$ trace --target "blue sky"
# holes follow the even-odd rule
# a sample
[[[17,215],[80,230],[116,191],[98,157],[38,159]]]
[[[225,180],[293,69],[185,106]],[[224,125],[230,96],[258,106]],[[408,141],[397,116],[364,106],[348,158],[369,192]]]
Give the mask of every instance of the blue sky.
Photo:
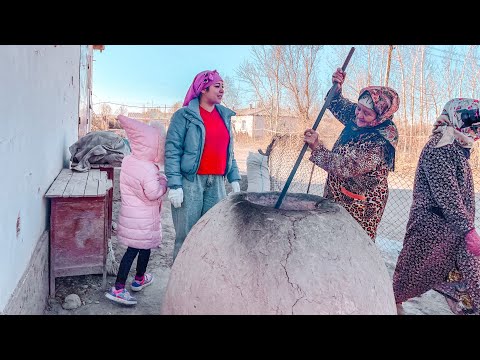
[[[146,106],[170,106],[179,101],[183,101],[186,92],[196,74],[205,69],[217,69],[222,77],[236,77],[235,70],[246,60],[250,58],[252,45],[106,45],[104,52],[94,51],[93,76],[93,97],[94,111],[98,111],[100,105],[94,106],[100,102],[109,102],[141,107]],[[444,46],[429,46],[429,52],[439,61],[449,55]],[[332,69],[341,64],[331,64],[327,62],[322,64],[325,69],[326,73],[322,75],[326,82],[326,86],[330,86],[330,76]],[[456,53],[453,60],[463,60],[463,55]],[[111,104],[112,110],[116,110],[119,106]],[[328,51],[333,51],[334,46],[328,46]],[[132,106],[129,111],[137,111]]]
[[[128,105],[143,106],[150,106],[171,105],[177,101],[182,101],[195,75],[199,72],[206,69],[217,69],[222,77],[228,76],[235,77],[235,71],[243,61],[249,57],[251,46],[246,45],[106,45],[104,52],[95,51],[93,67],[93,103],[106,102],[124,103]]]

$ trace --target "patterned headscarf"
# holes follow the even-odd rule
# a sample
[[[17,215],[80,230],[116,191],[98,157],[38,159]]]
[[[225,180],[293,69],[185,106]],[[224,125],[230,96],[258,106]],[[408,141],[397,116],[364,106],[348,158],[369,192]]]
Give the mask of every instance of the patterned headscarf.
[[[391,119],[394,113],[398,110],[399,106],[399,97],[396,91],[391,88],[383,86],[371,86],[363,88],[360,92],[359,97],[359,102],[363,104],[366,102],[368,107],[373,109],[377,115],[377,119],[373,122],[371,126],[376,126],[388,119]],[[371,103],[367,96],[365,95],[369,95],[371,99]],[[373,102],[373,108],[369,105]]]
[[[455,139],[463,148],[470,149],[473,147],[474,142],[480,138],[480,129],[477,127],[469,127],[461,128],[464,124],[461,118],[461,110],[475,110],[479,111],[479,100],[468,98],[454,98],[446,103],[441,114],[437,119],[434,125],[433,134],[442,133],[443,135],[435,147],[438,148],[453,143]]]
[[[338,144],[345,144],[350,141],[354,140],[359,141],[370,141],[381,142],[385,144],[385,157],[389,170],[394,171],[395,163],[395,151],[398,141],[398,131],[396,125],[392,122],[393,114],[399,109],[399,97],[395,90],[388,87],[378,86],[369,86],[360,91],[358,103],[374,110],[377,116],[374,122],[369,126],[358,126],[356,121],[349,123],[344,129],[340,135],[338,140]]]
[[[188,90],[182,106],[188,106],[189,102],[200,95],[202,90],[219,81],[223,81],[219,74],[216,70],[211,71],[207,70],[203,71],[196,75],[191,85]]]
[[[374,105],[373,100],[369,93],[368,92],[364,92],[363,95],[360,96],[358,100],[358,104],[361,104],[369,109],[374,110]]]

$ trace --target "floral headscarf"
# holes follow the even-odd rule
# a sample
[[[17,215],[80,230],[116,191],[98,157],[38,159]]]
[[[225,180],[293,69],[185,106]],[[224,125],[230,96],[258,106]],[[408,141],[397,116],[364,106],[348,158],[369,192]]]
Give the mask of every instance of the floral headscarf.
[[[393,171],[395,162],[395,151],[398,141],[398,131],[396,125],[392,122],[393,114],[399,109],[399,98],[397,92],[389,87],[379,86],[370,86],[361,90],[359,96],[359,103],[360,103],[374,110],[377,115],[376,120],[369,126],[365,126],[361,127],[357,126],[356,121],[349,123],[342,132],[338,140],[338,144],[345,144],[350,141],[354,140],[359,141],[370,141],[381,142],[385,144],[385,157],[389,170]]]
[[[453,143],[455,139],[464,148],[469,149],[473,147],[474,142],[480,138],[480,131],[479,127],[462,127],[464,123],[461,118],[461,110],[476,110],[478,116],[479,108],[479,100],[468,98],[454,98],[446,103],[441,114],[437,119],[434,125],[433,134],[442,133],[443,135],[435,147],[438,148]]]
[[[359,96],[359,100],[365,97],[366,93],[370,96],[373,103],[373,110],[377,113],[377,118],[371,126],[376,126],[382,123],[386,120],[391,118],[396,111],[398,110],[399,106],[399,97],[396,91],[389,87],[381,86],[371,86],[361,89]]]

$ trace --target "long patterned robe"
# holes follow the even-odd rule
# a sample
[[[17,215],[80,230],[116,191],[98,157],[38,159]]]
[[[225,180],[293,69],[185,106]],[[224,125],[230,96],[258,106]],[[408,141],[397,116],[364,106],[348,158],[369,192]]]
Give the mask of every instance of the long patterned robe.
[[[463,313],[477,312],[480,307],[480,259],[467,252],[465,240],[466,233],[474,228],[475,212],[475,202],[472,172],[464,151],[457,142],[437,148],[434,147],[442,136],[440,133],[433,136],[426,144],[420,156],[414,184],[413,201],[402,251],[399,256],[394,274],[393,285],[396,302],[400,303],[434,289],[447,297],[451,301],[455,302]]]

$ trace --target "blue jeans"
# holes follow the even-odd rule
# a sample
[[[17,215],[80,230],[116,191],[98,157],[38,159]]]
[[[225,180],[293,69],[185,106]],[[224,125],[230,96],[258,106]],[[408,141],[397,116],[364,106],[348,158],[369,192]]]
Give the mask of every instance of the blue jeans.
[[[173,257],[175,259],[186,237],[191,229],[206,212],[221,200],[226,197],[225,180],[223,175],[196,175],[195,180],[191,182],[182,177],[182,183],[184,198],[183,202],[180,208],[176,208],[172,206],[172,214],[173,222],[176,234]]]

